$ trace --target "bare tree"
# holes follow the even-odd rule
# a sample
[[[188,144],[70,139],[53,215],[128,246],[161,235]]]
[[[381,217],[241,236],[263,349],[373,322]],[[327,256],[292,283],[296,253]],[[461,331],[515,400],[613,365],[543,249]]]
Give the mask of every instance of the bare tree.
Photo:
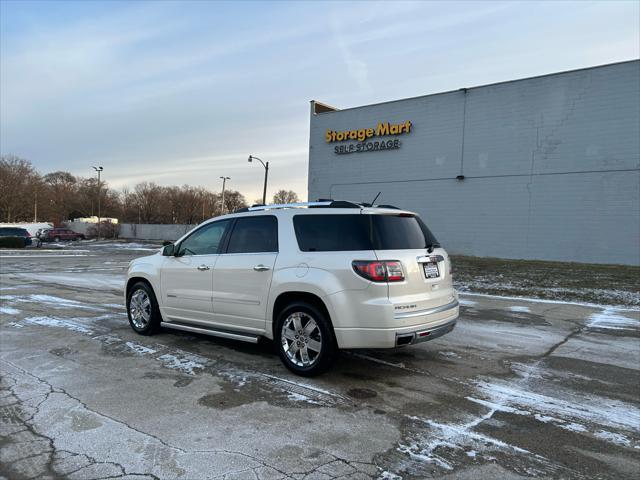
[[[164,201],[163,188],[152,182],[143,182],[136,185],[134,189],[134,197],[140,223],[173,223],[167,220],[166,209],[166,202]]]
[[[110,189],[104,181],[99,190],[96,177],[77,177],[68,172],[62,171],[51,172],[41,177],[29,161],[13,156],[2,156],[0,160],[0,219],[10,221],[30,221],[33,217],[34,204],[37,197],[39,219],[59,223],[81,216],[88,216],[97,214],[98,190],[100,194],[103,217],[116,217],[123,223],[157,223],[196,224],[206,219],[248,206],[245,198],[239,191],[227,190],[225,194],[225,209],[222,208],[221,194],[212,192],[201,187],[193,187],[188,185],[164,187],[151,182],[143,182],[130,189],[125,187],[120,192]]]
[[[77,193],[77,178],[68,172],[62,171],[58,171],[46,174],[43,178],[47,188],[50,206],[52,213],[52,220],[58,224],[69,219],[69,215],[74,209],[76,201],[75,196]]]
[[[13,155],[3,155],[0,159],[0,218],[9,222],[31,220],[34,216],[35,195],[40,186],[41,182],[40,176],[35,170],[29,161]]]
[[[283,204],[294,203],[299,202],[299,197],[294,191],[281,189],[273,196],[273,204]]]

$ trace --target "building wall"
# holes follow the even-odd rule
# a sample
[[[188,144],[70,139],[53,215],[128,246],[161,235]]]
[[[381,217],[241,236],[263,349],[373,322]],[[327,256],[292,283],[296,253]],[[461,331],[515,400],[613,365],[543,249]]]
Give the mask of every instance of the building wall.
[[[309,166],[309,199],[324,198],[371,201],[378,192],[382,192],[377,203],[386,203],[419,212],[449,252],[477,256],[640,265],[640,60],[575,71],[332,112],[311,114]],[[412,121],[412,133],[396,137],[403,143],[398,150],[336,155],[333,150],[338,143],[325,143],[325,130],[348,130],[373,126],[379,121],[399,122]],[[462,173],[464,180],[455,180]]]

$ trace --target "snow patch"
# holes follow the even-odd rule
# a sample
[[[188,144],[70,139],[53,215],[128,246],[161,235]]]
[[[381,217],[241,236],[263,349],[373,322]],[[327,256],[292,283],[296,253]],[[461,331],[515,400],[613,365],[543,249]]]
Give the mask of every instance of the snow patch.
[[[640,422],[640,409],[621,401],[607,398],[583,395],[572,399],[572,393],[559,391],[557,396],[551,396],[533,392],[530,388],[523,388],[516,384],[509,384],[480,381],[476,383],[479,389],[489,400],[483,400],[467,396],[469,400],[499,411],[521,415],[530,415],[540,421],[547,423],[552,423],[557,426],[572,431],[581,431],[595,430],[587,428],[590,424],[635,432]],[[559,398],[561,395],[567,398]]]
[[[456,352],[448,351],[441,351],[437,353],[440,355],[449,358],[462,358]]]
[[[524,449],[484,434],[479,433],[472,430],[478,425],[492,416],[494,412],[490,412],[465,423],[457,424],[446,424],[413,416],[407,417],[415,421],[428,426],[429,431],[423,435],[415,442],[408,444],[399,444],[397,450],[408,455],[413,459],[423,462],[434,464],[446,470],[453,470],[454,466],[438,452],[446,449],[467,451],[471,448],[476,456],[479,452],[501,450],[505,450],[527,455],[540,460],[546,460]]]
[[[52,308],[73,308],[97,311],[103,311],[102,308],[85,304],[81,302],[66,298],[42,294],[31,294],[23,296],[11,295],[4,295],[0,296],[0,300],[10,301],[16,303],[37,303],[46,305]]]
[[[461,299],[461,297],[458,301],[461,306],[473,306],[477,305],[477,302],[471,300]]]
[[[12,315],[16,315],[20,313],[20,310],[10,307],[8,307],[0,306],[0,314]]]
[[[630,439],[624,435],[617,433],[607,431],[603,430],[598,430],[600,431],[594,432],[594,436],[598,438],[606,441],[612,443],[625,447],[631,447],[631,443],[632,443]]]
[[[132,350],[138,354],[143,355],[145,355],[157,353],[157,350],[144,346],[134,342],[126,342],[125,345]]]
[[[529,307],[523,306],[510,306],[510,310],[513,312],[519,312],[526,313],[530,313],[530,311]]]
[[[90,334],[94,333],[92,331],[84,326],[75,323],[67,320],[59,319],[51,317],[41,316],[36,317],[30,317],[25,319],[26,322],[43,326],[54,327],[59,328],[63,328],[80,333]]]
[[[570,301],[551,299],[545,299],[532,297],[518,296],[494,295],[492,294],[478,293],[470,291],[462,291],[458,293],[461,295],[473,297],[484,297],[494,299],[512,301],[524,301],[534,303],[572,305],[594,308],[601,308],[606,307],[606,305],[587,302]],[[640,308],[636,307],[621,306],[612,307],[620,311],[635,312],[640,312]]]
[[[201,363],[186,356],[169,354],[165,354],[157,358],[159,359],[167,369],[168,368],[181,371],[190,375],[195,375],[197,371],[201,371],[205,369],[205,364]]]
[[[632,318],[622,315],[622,310],[614,307],[607,307],[601,311],[591,315],[587,324],[588,327],[595,328],[617,330],[636,330],[640,328],[640,318]],[[636,316],[640,317],[640,314]]]
[[[106,289],[122,291],[124,289],[125,279],[125,275],[105,274],[74,273],[66,274],[32,273],[17,274],[17,276],[34,280],[44,283],[51,283],[90,289],[102,290]]]
[[[392,473],[388,471],[382,471],[379,478],[381,480],[402,480],[402,477],[396,474]]]

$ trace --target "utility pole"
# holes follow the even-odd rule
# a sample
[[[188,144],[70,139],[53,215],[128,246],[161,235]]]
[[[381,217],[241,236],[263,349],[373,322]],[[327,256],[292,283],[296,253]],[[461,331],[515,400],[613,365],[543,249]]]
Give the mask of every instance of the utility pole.
[[[263,190],[263,199],[262,201],[263,205],[266,205],[266,194],[268,177],[269,163],[267,160],[266,165],[260,158],[250,155],[249,154],[248,161],[248,162],[252,163],[252,160],[258,160],[262,165],[265,169],[264,183]]]
[[[224,201],[225,197],[225,192],[226,180],[230,180],[230,177],[222,176],[219,178],[223,179],[222,194],[222,200],[221,198],[222,203],[222,207],[221,211],[223,215],[225,210],[225,205]]]
[[[34,211],[34,223],[37,223],[37,210],[38,196],[38,192],[36,188],[35,194]]]
[[[100,239],[101,235],[101,179],[101,172],[104,170],[102,166],[93,166],[93,169],[97,172],[98,184],[98,239]]]

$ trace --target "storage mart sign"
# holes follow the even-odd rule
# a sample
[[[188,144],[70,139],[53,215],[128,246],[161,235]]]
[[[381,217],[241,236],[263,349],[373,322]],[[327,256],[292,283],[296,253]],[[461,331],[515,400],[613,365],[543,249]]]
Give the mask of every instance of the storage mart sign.
[[[340,131],[326,130],[325,139],[326,143],[343,142],[350,140],[356,140],[360,143],[335,146],[333,151],[337,154],[359,153],[373,151],[396,149],[400,148],[401,143],[398,138],[394,139],[375,141],[369,141],[371,137],[393,136],[397,136],[411,133],[412,125],[411,121],[408,120],[403,123],[397,124],[391,124],[388,122],[379,122],[375,128],[365,128],[354,130]]]

